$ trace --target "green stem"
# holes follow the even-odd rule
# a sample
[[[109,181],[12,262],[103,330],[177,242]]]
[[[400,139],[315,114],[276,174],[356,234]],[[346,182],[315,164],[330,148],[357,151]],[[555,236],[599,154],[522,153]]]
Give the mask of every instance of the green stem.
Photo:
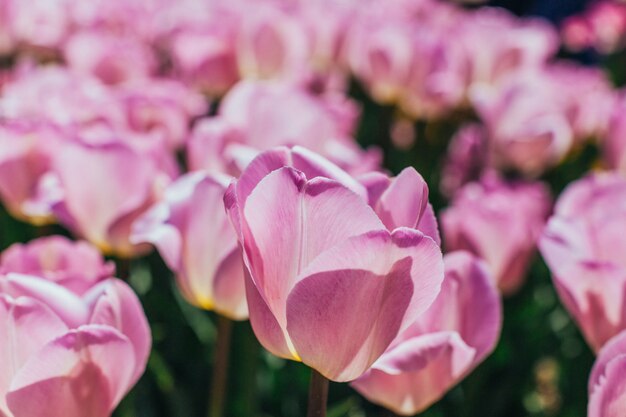
[[[208,417],[222,417],[224,414],[224,407],[227,390],[228,365],[233,324],[232,320],[220,315],[218,317],[217,339],[213,359],[213,373],[212,378]]]
[[[326,409],[328,396],[329,380],[313,369],[311,369],[311,377],[309,389],[308,410],[307,417],[326,417]]]

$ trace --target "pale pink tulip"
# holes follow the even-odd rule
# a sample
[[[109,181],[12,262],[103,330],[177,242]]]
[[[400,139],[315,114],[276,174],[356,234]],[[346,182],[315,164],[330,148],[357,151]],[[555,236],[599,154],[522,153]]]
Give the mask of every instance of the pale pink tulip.
[[[97,246],[102,252],[130,258],[147,250],[147,245],[134,245],[129,240],[132,223],[148,209],[159,198],[162,188],[170,181],[170,176],[161,169],[156,161],[148,155],[120,142],[89,144],[79,140],[67,142],[54,159],[54,171],[62,192],[62,198],[52,208],[60,222],[76,234]]]
[[[272,7],[268,4],[260,4],[255,7],[254,13],[247,13],[248,8],[243,5],[241,13],[244,18],[240,25],[236,43],[237,61],[242,78],[265,79],[279,78],[297,80],[305,73],[312,50],[312,41],[296,17],[278,7]]]
[[[441,214],[441,221],[445,245],[448,250],[466,250],[486,261],[500,290],[506,295],[513,293],[522,285],[530,262],[535,252],[536,242],[543,228],[550,209],[550,195],[544,184],[536,182],[527,183],[521,182],[508,183],[492,175],[487,175],[481,181],[467,184],[456,194],[450,207]]]
[[[369,400],[382,405],[401,415],[413,415],[428,408],[468,374],[494,349],[499,336],[502,319],[501,305],[499,295],[486,266],[483,262],[466,252],[455,252],[444,256],[445,276],[441,291],[430,308],[394,340],[385,352],[364,375],[352,382],[352,386]]]
[[[60,147],[62,139],[62,132],[51,126],[44,124],[9,122],[3,124],[0,128],[0,196],[5,206],[13,216],[40,226],[54,221],[50,208],[50,202],[56,198],[55,193],[56,189],[49,181],[48,175],[52,167],[52,160]]]
[[[348,171],[366,172],[375,169],[379,163],[379,156],[375,150],[362,151],[351,136],[358,117],[358,110],[353,102],[342,96],[333,95],[317,96],[297,85],[284,83],[243,81],[237,84],[223,99],[217,116],[200,121],[189,140],[187,156],[191,169],[221,169],[228,174],[237,176],[258,153],[279,145],[301,145],[325,156]]]
[[[132,240],[136,242],[148,242],[154,244],[169,267],[174,271],[179,288],[189,302],[201,308],[215,311],[230,318],[239,320],[247,318],[247,311],[241,255],[236,236],[224,209],[223,196],[231,178],[223,176],[209,175],[202,172],[194,172],[181,177],[166,189],[164,199],[135,223]]]
[[[174,80],[151,78],[127,83],[119,87],[114,93],[119,105],[125,116],[125,121],[121,127],[129,130],[139,135],[148,135],[152,134],[162,136],[168,149],[173,150],[180,148],[184,143],[188,135],[193,119],[207,112],[207,103],[200,94],[188,88],[183,84]]]
[[[607,342],[605,346],[601,349],[594,365],[589,380],[588,387],[589,399],[588,412],[587,417],[623,417],[624,405],[626,401],[626,392],[624,380],[626,376],[626,332],[621,332]]]
[[[172,58],[175,71],[201,91],[211,95],[222,96],[239,78],[235,49],[235,28],[220,19],[220,23],[197,30],[188,29],[181,31],[174,36],[171,47]]]
[[[126,81],[150,77],[156,69],[156,58],[151,48],[139,38],[131,36],[122,36],[109,31],[84,30],[80,32],[73,34],[64,46],[64,57],[69,67],[80,72],[90,74],[95,76],[107,84],[118,84]]]
[[[15,243],[0,254],[0,274],[6,274],[12,272],[43,277],[62,286],[79,295],[83,294],[98,282],[114,275],[115,267],[114,262],[105,262],[97,248],[84,241],[75,242],[63,236],[51,236],[37,239],[25,244]]]
[[[495,166],[502,169],[514,169],[528,176],[536,176],[560,162],[574,145],[575,132],[563,98],[562,86],[544,71],[526,71],[523,75],[509,78],[498,85],[478,85],[471,90],[471,100],[479,116],[485,125],[489,136],[491,157]]]
[[[572,183],[559,198],[554,213],[547,226],[540,241],[540,250],[552,273],[555,286],[563,303],[575,320],[592,349],[598,351],[607,340],[626,328],[626,316],[624,312],[626,289],[626,259],[623,255],[626,239],[622,226],[626,220],[626,180],[617,174],[597,174]]]
[[[441,253],[436,243],[417,230],[403,227],[388,231],[364,198],[337,181],[314,175],[308,175],[281,162],[284,152],[269,151],[256,158],[229,189],[225,197],[226,205],[242,245],[247,272],[245,281],[250,318],[254,330],[261,343],[271,352],[281,357],[302,361],[334,381],[349,381],[364,373],[384,351],[399,332],[403,330],[431,304],[439,291],[443,274]],[[292,152],[292,160],[301,159],[296,163],[312,169],[322,166],[323,157],[313,155],[303,160]],[[318,162],[318,167],[311,166],[310,161]]]
[[[3,341],[0,347],[0,415],[11,417],[109,417],[122,398],[137,381],[145,369],[151,345],[150,330],[139,300],[125,283],[113,278],[102,281],[81,297],[59,285],[39,277],[11,273],[0,278],[0,337]]]

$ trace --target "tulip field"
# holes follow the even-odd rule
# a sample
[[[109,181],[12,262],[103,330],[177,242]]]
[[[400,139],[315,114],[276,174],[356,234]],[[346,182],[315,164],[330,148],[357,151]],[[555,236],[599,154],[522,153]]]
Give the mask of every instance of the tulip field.
[[[451,0],[0,0],[0,417],[626,417],[626,86],[626,2],[619,0],[537,2]]]

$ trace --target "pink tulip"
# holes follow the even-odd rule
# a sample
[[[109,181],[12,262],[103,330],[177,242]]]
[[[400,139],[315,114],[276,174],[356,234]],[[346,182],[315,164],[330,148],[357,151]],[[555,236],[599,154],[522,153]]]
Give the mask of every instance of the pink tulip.
[[[123,282],[113,278],[102,281],[81,297],[57,284],[38,277],[10,273],[0,278],[0,337],[3,342],[0,347],[0,415],[8,417],[108,417],[123,397],[137,381],[145,369],[151,345],[150,330],[139,301],[130,288]]]
[[[552,273],[555,286],[562,301],[577,323],[590,346],[597,351],[612,337],[626,328],[626,318],[623,313],[626,290],[626,262],[622,252],[626,241],[622,226],[626,220],[626,180],[615,174],[597,174],[572,183],[559,198],[554,214],[548,223],[540,242],[540,250]]]
[[[189,164],[192,169],[218,169],[236,177],[258,153],[279,145],[299,145],[304,146],[327,157],[348,171],[356,170],[360,172],[373,170],[379,164],[379,156],[376,151],[362,151],[351,136],[359,113],[355,104],[344,97],[335,95],[316,96],[295,84],[245,81],[238,84],[223,99],[217,117],[205,119],[198,123],[189,141],[187,152]]]
[[[181,177],[166,189],[164,199],[136,222],[132,239],[136,242],[149,242],[155,245],[168,265],[175,273],[180,290],[189,302],[201,308],[216,311],[230,318],[239,320],[247,318],[247,312],[241,255],[236,236],[224,210],[223,197],[230,178],[223,176],[211,176],[201,172],[194,172]]]
[[[480,182],[468,183],[455,196],[450,207],[444,210],[441,217],[445,246],[448,250],[466,250],[485,260],[500,290],[506,295],[514,293],[522,284],[535,249],[536,242],[543,228],[550,209],[550,195],[543,183],[507,183],[494,176],[485,176]]]
[[[60,222],[75,233],[98,247],[102,252],[124,257],[136,256],[146,250],[146,245],[134,245],[129,240],[132,223],[146,211],[158,198],[162,189],[170,181],[170,176],[160,169],[158,163],[147,154],[140,152],[128,145],[118,142],[89,144],[79,140],[67,142],[55,159],[54,171],[63,193],[62,197],[58,203],[54,205],[53,210]]]
[[[514,169],[528,176],[536,176],[560,162],[574,145],[575,134],[563,97],[562,86],[544,72],[539,70],[527,72],[518,76],[510,78],[496,86],[483,85],[473,88],[471,92],[472,103],[487,129],[490,140],[490,151],[495,165],[502,169]]]
[[[296,17],[277,7],[256,5],[254,13],[246,13],[247,8],[243,8],[241,12],[243,20],[240,24],[236,47],[237,55],[237,61],[242,78],[270,79],[275,78],[292,79],[299,79],[305,71],[311,54],[312,46],[311,40]]]
[[[57,129],[48,125],[27,123],[9,122],[0,127],[0,196],[6,208],[16,217],[38,225],[49,223],[54,220],[50,210],[49,201],[55,199],[55,187],[48,181],[54,155],[58,152],[62,138],[62,133]]]
[[[466,62],[466,69],[470,88],[481,85],[488,85],[494,87],[510,78],[541,69],[548,60],[558,51],[559,41],[557,33],[549,23],[538,19],[519,19],[504,9],[492,8],[482,8],[470,13],[464,13],[463,17],[458,20],[458,27],[454,34],[454,38],[459,44],[457,48],[461,50]]]
[[[71,22],[67,11],[70,1],[66,0],[34,0],[27,3],[19,1],[8,1],[6,6],[9,26],[13,37],[21,43],[31,46],[46,48],[56,48],[64,41],[70,28]]]
[[[121,124],[121,129],[127,129],[139,135],[148,135],[152,134],[162,136],[167,148],[171,150],[180,148],[186,140],[193,119],[207,112],[207,103],[201,95],[189,89],[185,85],[174,80],[151,78],[127,83],[119,87],[114,93],[125,116],[125,122]]]
[[[64,57],[69,67],[83,73],[87,73],[95,76],[107,84],[116,84],[135,79],[146,78],[153,74],[156,68],[156,58],[149,46],[136,37],[130,36],[123,36],[106,31],[86,30],[73,34],[64,47]]]
[[[398,333],[403,330],[430,305],[438,293],[443,274],[441,253],[436,243],[417,230],[402,227],[389,232],[364,199],[338,181],[305,173],[280,162],[280,156],[290,156],[282,150],[265,152],[253,161],[226,193],[225,202],[242,245],[247,272],[245,280],[250,319],[256,335],[265,348],[277,356],[302,361],[331,380],[348,381],[356,378],[366,371],[384,351]],[[291,153],[292,161],[309,168],[315,168],[309,161],[318,162],[318,168],[329,164],[313,154],[309,160],[298,158],[298,151]]]
[[[427,236],[431,237],[438,245],[441,244],[437,222],[432,206],[428,201],[429,188],[422,176],[413,167],[407,167],[397,177],[391,178],[381,173],[371,173],[360,177],[360,181],[365,185],[368,191],[368,202],[375,211],[387,229],[391,231],[399,227],[406,227],[419,230]]]
[[[455,252],[444,256],[445,276],[441,290],[433,305],[408,328],[396,337],[389,347],[365,374],[352,383],[353,387],[369,400],[386,407],[401,415],[413,415],[428,408],[468,374],[494,349],[500,333],[502,317],[499,295],[484,263],[466,252]]]
[[[174,35],[171,48],[174,69],[198,89],[211,95],[222,96],[239,78],[235,50],[235,28],[221,19],[219,24],[196,30],[185,29]]]
[[[115,271],[115,265],[111,262],[105,262],[101,255],[96,248],[84,241],[74,242],[62,236],[51,236],[34,240],[26,244],[14,243],[0,255],[0,273],[5,274],[12,272],[43,277],[64,287],[77,294],[82,295],[98,282],[113,275]]]
[[[40,67],[28,68],[17,73],[15,78],[4,86],[0,104],[4,117],[11,119],[43,121],[60,126],[72,128],[103,124],[120,125],[124,120],[124,114],[113,94],[111,89],[97,79],[86,74],[80,74],[60,66],[46,66]]]
[[[601,349],[594,365],[589,379],[588,390],[589,394],[588,417],[619,417],[623,416],[624,406],[626,399],[626,391],[624,388],[624,378],[626,374],[626,332],[621,332],[607,342],[605,346]]]
[[[483,172],[488,168],[488,140],[487,133],[482,125],[478,124],[468,124],[461,127],[452,138],[448,147],[445,163],[442,169],[440,187],[442,191],[446,196],[451,197],[466,183],[478,180]]]

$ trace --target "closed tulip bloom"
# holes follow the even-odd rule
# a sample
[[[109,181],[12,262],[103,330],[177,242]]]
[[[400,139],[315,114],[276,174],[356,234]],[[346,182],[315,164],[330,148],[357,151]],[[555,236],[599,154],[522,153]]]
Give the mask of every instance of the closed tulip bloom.
[[[164,199],[136,222],[132,239],[136,242],[149,242],[155,245],[168,265],[175,273],[178,285],[185,298],[193,305],[209,310],[214,310],[230,318],[239,320],[247,318],[247,307],[245,295],[242,260],[235,233],[225,212],[223,199],[230,177],[210,175],[202,172],[194,172],[181,177],[166,189]]]
[[[81,297],[55,283],[38,277],[15,274],[0,277],[0,337],[3,342],[0,346],[0,415],[14,417],[108,417],[123,397],[137,381],[145,369],[151,345],[149,327],[138,299],[126,284],[112,277],[96,285]]]
[[[97,246],[102,252],[123,257],[131,257],[146,251],[148,245],[133,245],[129,239],[132,223],[139,217],[157,200],[163,186],[168,182],[170,177],[159,169],[157,162],[148,155],[120,142],[89,144],[77,140],[68,142],[56,158],[54,171],[57,176],[63,195],[59,202],[52,207],[60,222],[76,234]]]
[[[528,267],[535,250],[536,242],[543,228],[550,209],[550,196],[544,184],[536,182],[506,182],[492,175],[487,175],[479,182],[468,183],[454,197],[451,206],[442,213],[441,217],[445,246],[449,250],[466,250],[486,261],[499,288],[505,296],[512,294],[522,285]]]
[[[624,297],[626,286],[626,259],[622,253],[626,243],[623,227],[626,217],[626,180],[616,174],[597,174],[575,182],[569,186],[559,198],[553,215],[549,221],[540,241],[540,250],[552,273],[554,283],[562,301],[577,323],[591,348],[597,351],[612,337],[626,328],[626,317],[624,313]]]
[[[454,252],[444,256],[445,276],[441,291],[430,308],[394,340],[386,351],[365,374],[352,383],[353,387],[371,401],[384,406],[401,415],[413,415],[424,410],[437,401],[449,390],[468,374],[494,349],[500,333],[502,317],[499,295],[486,266],[481,260],[466,252]]]
[[[601,349],[594,365],[589,380],[588,387],[589,399],[588,412],[587,417],[619,417],[623,416],[624,410],[624,404],[626,400],[626,392],[624,380],[626,376],[626,332],[622,332],[608,341],[605,346]]]
[[[86,242],[82,241],[76,242],[62,236],[51,236],[37,239],[25,244],[15,243],[0,254],[0,273],[5,274],[12,272],[43,277],[64,287],[81,296],[98,282],[114,275],[115,267],[114,262],[105,262],[97,248]]]
[[[261,155],[250,164],[236,183],[231,185],[225,196],[226,205],[242,245],[247,272],[245,280],[250,319],[255,333],[262,345],[277,356],[302,361],[328,378],[337,381],[348,381],[356,378],[368,369],[385,350],[398,333],[404,329],[431,304],[439,291],[443,273],[442,257],[438,245],[419,231],[402,227],[389,232],[364,198],[337,181],[324,177],[308,175],[290,166],[277,166],[278,159],[271,151]]]

